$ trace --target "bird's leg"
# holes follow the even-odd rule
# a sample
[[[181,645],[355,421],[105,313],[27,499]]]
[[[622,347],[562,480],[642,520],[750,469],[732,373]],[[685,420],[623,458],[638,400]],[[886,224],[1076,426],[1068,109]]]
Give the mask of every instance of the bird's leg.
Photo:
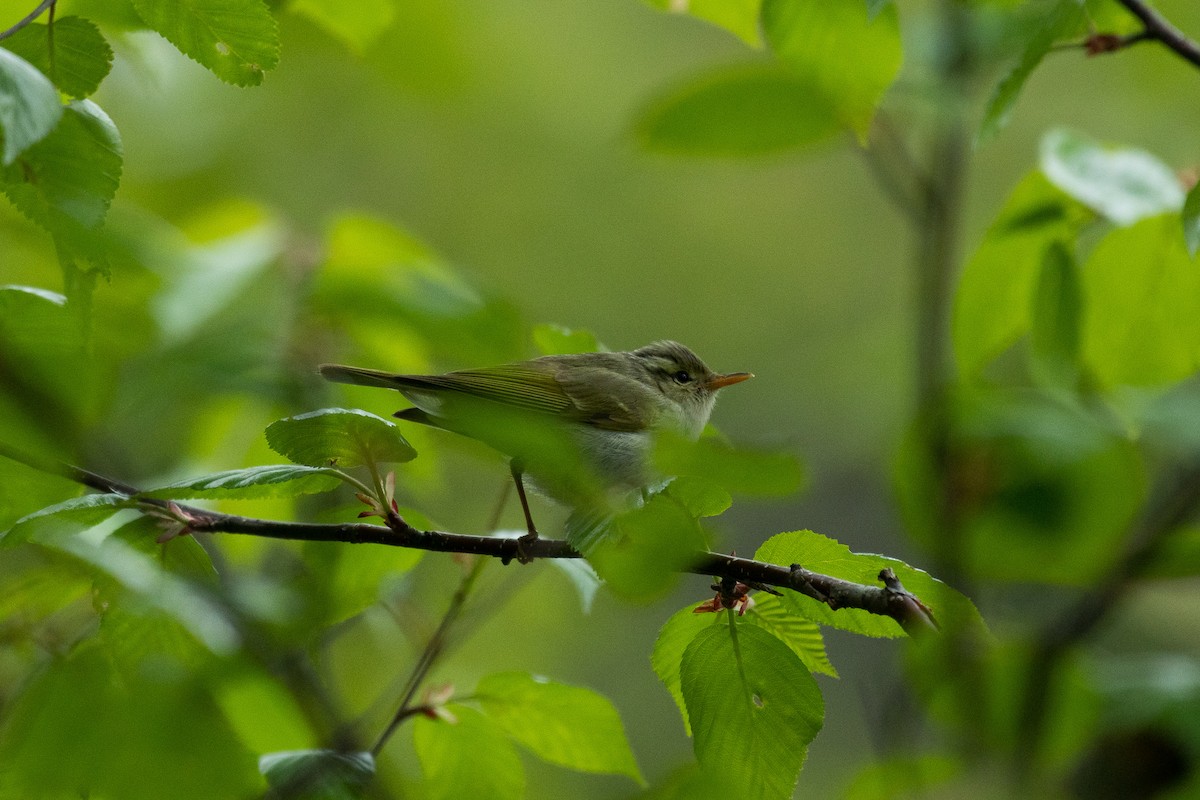
[[[510,470],[523,511],[527,527],[527,533],[517,539],[518,562],[527,563],[533,560],[527,553],[526,548],[531,544],[539,539],[539,535],[531,515],[523,482],[524,466],[520,460],[514,458],[510,462]]]

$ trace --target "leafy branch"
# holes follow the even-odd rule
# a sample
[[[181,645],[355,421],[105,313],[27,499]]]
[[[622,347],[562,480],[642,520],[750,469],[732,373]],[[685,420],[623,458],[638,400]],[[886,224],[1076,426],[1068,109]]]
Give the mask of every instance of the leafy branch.
[[[1142,29],[1126,35],[1111,33],[1093,32],[1081,41],[1063,43],[1052,48],[1057,50],[1070,49],[1084,49],[1089,56],[1115,52],[1142,42],[1157,42],[1200,69],[1200,46],[1158,12],[1142,0],[1116,0],[1142,23]]]

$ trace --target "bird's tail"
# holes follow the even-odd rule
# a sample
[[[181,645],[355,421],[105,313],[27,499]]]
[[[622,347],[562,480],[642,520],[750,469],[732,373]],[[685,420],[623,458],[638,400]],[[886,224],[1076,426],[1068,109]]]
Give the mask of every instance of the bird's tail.
[[[342,365],[330,364],[319,365],[319,373],[327,380],[339,383],[395,389],[400,389],[402,384],[402,376],[382,371]]]

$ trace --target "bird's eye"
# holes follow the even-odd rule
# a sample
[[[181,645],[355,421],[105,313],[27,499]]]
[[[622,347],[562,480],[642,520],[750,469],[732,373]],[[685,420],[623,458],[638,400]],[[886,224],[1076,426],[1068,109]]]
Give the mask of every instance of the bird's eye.
[[[671,376],[675,382],[682,385],[692,382],[692,377],[688,371],[681,370],[676,372]]]

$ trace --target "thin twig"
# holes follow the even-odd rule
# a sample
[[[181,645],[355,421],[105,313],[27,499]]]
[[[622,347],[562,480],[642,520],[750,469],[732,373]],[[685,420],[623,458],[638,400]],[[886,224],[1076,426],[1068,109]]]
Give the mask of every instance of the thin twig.
[[[24,18],[11,27],[0,33],[0,41],[13,35],[30,24],[48,9],[52,9],[58,0],[43,0],[37,7]]]
[[[1142,0],[1116,0],[1141,21],[1144,27],[1145,38],[1156,40],[1195,66],[1200,67],[1200,46],[1172,24],[1168,20]]]

